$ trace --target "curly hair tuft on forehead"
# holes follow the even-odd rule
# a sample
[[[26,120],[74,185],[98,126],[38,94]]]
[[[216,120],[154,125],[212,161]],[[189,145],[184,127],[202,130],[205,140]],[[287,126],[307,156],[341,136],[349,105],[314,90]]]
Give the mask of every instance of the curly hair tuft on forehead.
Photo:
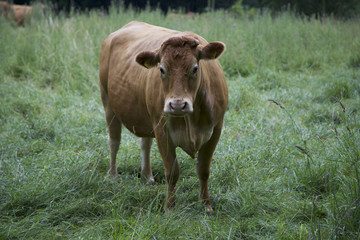
[[[181,36],[179,37],[172,37],[167,40],[162,44],[161,48],[164,49],[168,46],[177,47],[184,47],[187,45],[192,48],[197,46],[199,45],[199,41],[192,36]]]

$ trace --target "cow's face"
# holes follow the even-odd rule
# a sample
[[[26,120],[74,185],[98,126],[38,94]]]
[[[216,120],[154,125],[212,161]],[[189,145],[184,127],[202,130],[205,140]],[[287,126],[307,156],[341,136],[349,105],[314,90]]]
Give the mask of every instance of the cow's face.
[[[173,116],[181,117],[185,115],[193,112],[193,104],[201,82],[201,71],[199,61],[202,59],[206,60],[218,58],[221,55],[225,48],[224,44],[220,42],[213,42],[203,46],[199,45],[199,41],[192,37],[174,37],[169,39],[162,44],[161,48],[153,52],[148,51],[142,52],[137,55],[136,60],[139,64],[147,68],[151,68],[157,66],[162,80],[165,99],[164,108],[164,113]]]

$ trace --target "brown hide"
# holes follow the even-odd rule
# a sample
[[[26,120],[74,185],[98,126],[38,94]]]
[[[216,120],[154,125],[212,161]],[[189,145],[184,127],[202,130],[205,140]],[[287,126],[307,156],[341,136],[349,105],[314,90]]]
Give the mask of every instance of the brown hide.
[[[19,25],[23,26],[25,21],[31,18],[32,11],[32,7],[30,6],[11,4],[10,4],[4,1],[0,1],[0,14],[2,14],[7,17],[13,17],[14,21]],[[36,7],[38,7],[42,12],[46,7],[46,5],[41,4],[37,4]]]
[[[30,6],[16,5],[12,5],[12,9],[14,16],[14,18],[15,22],[19,25],[24,25],[25,18],[26,19],[30,19],[30,18],[32,11],[32,7]]]
[[[205,202],[208,211],[212,211],[208,190],[208,181],[212,156],[220,136],[225,112],[228,102],[228,91],[224,73],[217,59],[225,49],[224,43],[217,42],[209,43],[203,38],[191,32],[179,32],[135,21],[126,25],[117,31],[112,33],[103,41],[100,54],[100,89],[109,131],[109,140],[111,155],[109,174],[117,175],[116,162],[116,154],[119,148],[121,129],[122,124],[141,139],[142,161],[142,177],[153,182],[153,177],[149,158],[152,138],[156,138],[159,150],[163,161],[168,188],[166,210],[174,206],[175,202],[175,187],[179,174],[179,169],[175,151],[176,147],[180,147],[193,158],[198,152],[197,167],[197,172],[200,182],[200,198]]]
[[[9,11],[9,5],[8,3],[4,1],[0,1],[0,15],[2,15],[7,16]]]

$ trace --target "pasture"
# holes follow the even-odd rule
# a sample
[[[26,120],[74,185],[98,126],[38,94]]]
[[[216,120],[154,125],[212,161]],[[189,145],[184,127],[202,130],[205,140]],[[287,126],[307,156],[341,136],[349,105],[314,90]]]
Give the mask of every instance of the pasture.
[[[108,15],[95,11],[80,14],[72,12],[69,16],[46,13],[33,16],[30,24],[20,27],[1,17],[0,24],[0,239],[357,239],[360,235],[360,19],[344,21],[332,19],[300,19],[287,12],[272,16],[268,12],[250,19],[233,17],[221,11],[197,15],[193,18],[167,18],[158,11],[126,11],[112,7]],[[139,177],[141,164],[139,140],[124,129],[118,159],[119,177],[112,179],[107,176],[110,155],[107,140],[107,129],[98,86],[98,65],[101,42],[106,36],[133,19],[182,31],[191,30],[211,41],[222,41],[228,47],[220,60],[226,74],[229,88],[229,104],[220,141],[214,154],[209,182],[209,191],[214,210],[214,215],[207,215],[198,195],[199,184],[195,168],[196,162],[178,148],[180,176],[177,186],[177,206],[166,215],[163,210],[166,193],[163,165],[155,142],[151,153],[154,176],[157,184],[153,186],[143,183]]]

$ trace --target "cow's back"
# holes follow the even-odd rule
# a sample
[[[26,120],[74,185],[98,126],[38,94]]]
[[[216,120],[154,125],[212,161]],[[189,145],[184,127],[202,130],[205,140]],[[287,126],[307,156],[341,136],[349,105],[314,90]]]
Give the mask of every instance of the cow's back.
[[[199,40],[201,44],[207,44],[206,40],[196,34],[189,32],[181,32],[147,24],[142,22],[132,21],[124,26],[120,29],[112,33],[103,41],[100,56],[100,74],[104,74],[100,78],[101,84],[106,87],[107,83],[107,73],[112,70],[119,71],[131,67],[136,67],[145,70],[135,62],[136,55],[140,52],[145,51],[153,51],[160,47],[164,41],[171,37],[192,34]],[[113,61],[111,68],[110,67],[111,61]],[[119,63],[117,67],[117,63]]]
[[[120,29],[112,33],[103,41],[100,56],[100,81],[103,86],[107,86],[108,81],[107,76],[110,70],[120,71],[127,68],[131,65],[138,67],[135,61],[135,58],[138,53],[145,50],[154,50],[160,46],[163,41],[167,39],[167,37],[180,33],[181,32],[174,31],[140,22],[132,21],[124,26]],[[114,65],[115,61],[122,64],[118,66]],[[112,69],[109,69],[109,65],[112,60]]]

